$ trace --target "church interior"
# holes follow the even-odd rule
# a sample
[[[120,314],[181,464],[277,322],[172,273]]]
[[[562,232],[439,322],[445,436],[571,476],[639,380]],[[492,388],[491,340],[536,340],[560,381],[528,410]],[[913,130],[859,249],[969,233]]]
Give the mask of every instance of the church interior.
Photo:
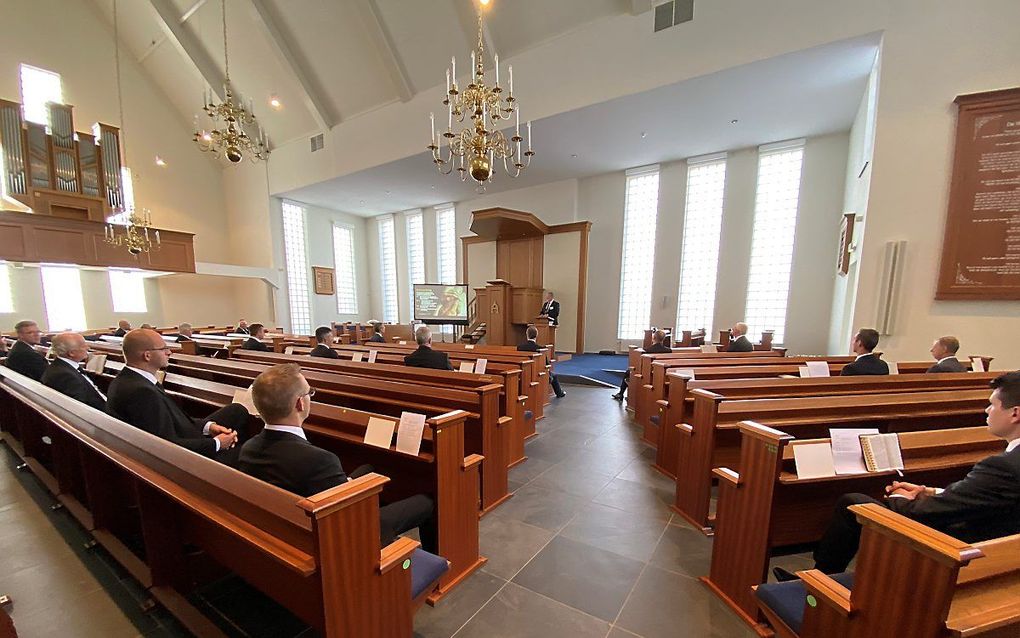
[[[0,637],[369,638],[951,637],[1020,638],[1020,344],[1020,19],[1016,0],[125,0],[0,0],[0,478]]]

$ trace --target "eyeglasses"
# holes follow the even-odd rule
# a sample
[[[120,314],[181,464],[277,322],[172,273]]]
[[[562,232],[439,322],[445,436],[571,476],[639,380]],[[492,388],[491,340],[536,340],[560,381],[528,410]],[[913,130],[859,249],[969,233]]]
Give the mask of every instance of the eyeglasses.
[[[164,346],[160,348],[152,348],[144,350],[142,351],[144,352],[159,351],[169,351],[172,349],[168,346]]]
[[[315,389],[310,387],[308,391],[302,395],[300,396],[307,396],[310,398],[314,396],[316,392],[316,390]]]

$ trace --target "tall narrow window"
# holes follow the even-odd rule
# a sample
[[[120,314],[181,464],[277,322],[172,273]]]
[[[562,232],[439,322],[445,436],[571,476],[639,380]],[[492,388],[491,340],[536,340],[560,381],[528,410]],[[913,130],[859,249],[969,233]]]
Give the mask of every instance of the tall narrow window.
[[[398,322],[398,306],[396,261],[394,231],[394,221],[392,216],[385,216],[377,219],[378,229],[381,284],[383,307],[383,321],[390,322]]]
[[[688,167],[685,211],[676,326],[677,331],[688,329],[693,330],[704,328],[707,335],[711,335],[717,279],[717,273],[727,160],[723,157],[701,162],[691,162]]]
[[[439,284],[457,284],[456,254],[455,208],[451,205],[436,208],[437,254]]]
[[[627,173],[624,219],[623,254],[622,258],[618,339],[640,339],[650,320],[654,250],[657,214],[659,175],[658,166],[632,170]]]
[[[13,297],[10,279],[10,268],[8,264],[4,262],[0,262],[0,313],[14,313]]]
[[[414,309],[413,284],[425,283],[423,216],[421,211],[407,214],[405,220],[408,268],[408,283],[409,307],[412,320]]]
[[[750,334],[755,337],[765,330],[774,330],[774,343],[784,344],[787,306],[790,282],[803,157],[803,141],[795,143],[765,147],[760,152],[748,287],[745,315]]]
[[[113,270],[109,270],[109,278],[114,312],[123,313],[147,313],[147,307],[144,288],[144,278],[140,272]]]
[[[48,327],[49,331],[63,331],[68,330],[79,331],[87,329],[79,269],[73,267],[51,266],[43,266],[41,272]]]
[[[305,217],[304,208],[288,202],[283,202],[282,209],[283,233],[287,274],[289,307],[292,332],[296,334],[311,334],[311,318],[308,286],[306,248]]]
[[[349,226],[333,225],[333,242],[336,283],[337,310],[339,314],[347,314],[354,315],[358,313],[353,231]]]
[[[61,78],[59,74],[24,64],[20,65],[22,97],[24,117],[27,121],[43,124],[49,126],[49,110],[47,106],[47,102],[63,103],[61,83]]]

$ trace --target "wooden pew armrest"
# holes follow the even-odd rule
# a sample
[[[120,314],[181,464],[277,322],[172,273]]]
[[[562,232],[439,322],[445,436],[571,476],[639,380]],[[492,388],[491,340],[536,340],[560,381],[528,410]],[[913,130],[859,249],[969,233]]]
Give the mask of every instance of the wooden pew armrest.
[[[656,404],[662,409],[666,409],[669,405],[669,401],[662,399],[658,399],[660,400],[656,400]]]
[[[1020,601],[1012,601],[1001,606],[985,610],[963,617],[950,619],[946,624],[949,635],[955,638],[968,638],[981,636],[1007,627],[1015,627],[1020,631]]]
[[[726,467],[719,467],[712,470],[714,476],[720,480],[720,482],[725,482],[730,484],[735,487],[739,487],[741,484],[741,479],[738,473]]]
[[[689,436],[693,434],[693,428],[690,424],[684,423],[679,423],[674,425],[680,432]]]
[[[795,573],[804,583],[806,590],[818,600],[826,604],[843,617],[849,617],[851,611],[850,590],[819,570],[812,569]]]
[[[384,574],[402,564],[405,559],[409,559],[414,550],[420,546],[420,542],[404,537],[398,537],[396,540],[381,549],[380,556],[379,573]]]
[[[512,422],[512,417],[508,416],[502,416],[497,419],[497,428],[501,428]]]
[[[472,454],[464,458],[462,466],[462,470],[467,470],[480,464],[484,460],[484,456],[477,454]]]

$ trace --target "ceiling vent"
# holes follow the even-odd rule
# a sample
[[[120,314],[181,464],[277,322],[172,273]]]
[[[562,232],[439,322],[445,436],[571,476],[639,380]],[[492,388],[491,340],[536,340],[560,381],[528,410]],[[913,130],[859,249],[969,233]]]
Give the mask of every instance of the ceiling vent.
[[[694,16],[694,0],[672,0],[656,5],[654,12],[654,32],[658,32],[682,23],[688,22],[692,20]]]
[[[324,134],[319,134],[310,138],[310,146],[311,152],[315,152],[322,149],[324,146]]]

